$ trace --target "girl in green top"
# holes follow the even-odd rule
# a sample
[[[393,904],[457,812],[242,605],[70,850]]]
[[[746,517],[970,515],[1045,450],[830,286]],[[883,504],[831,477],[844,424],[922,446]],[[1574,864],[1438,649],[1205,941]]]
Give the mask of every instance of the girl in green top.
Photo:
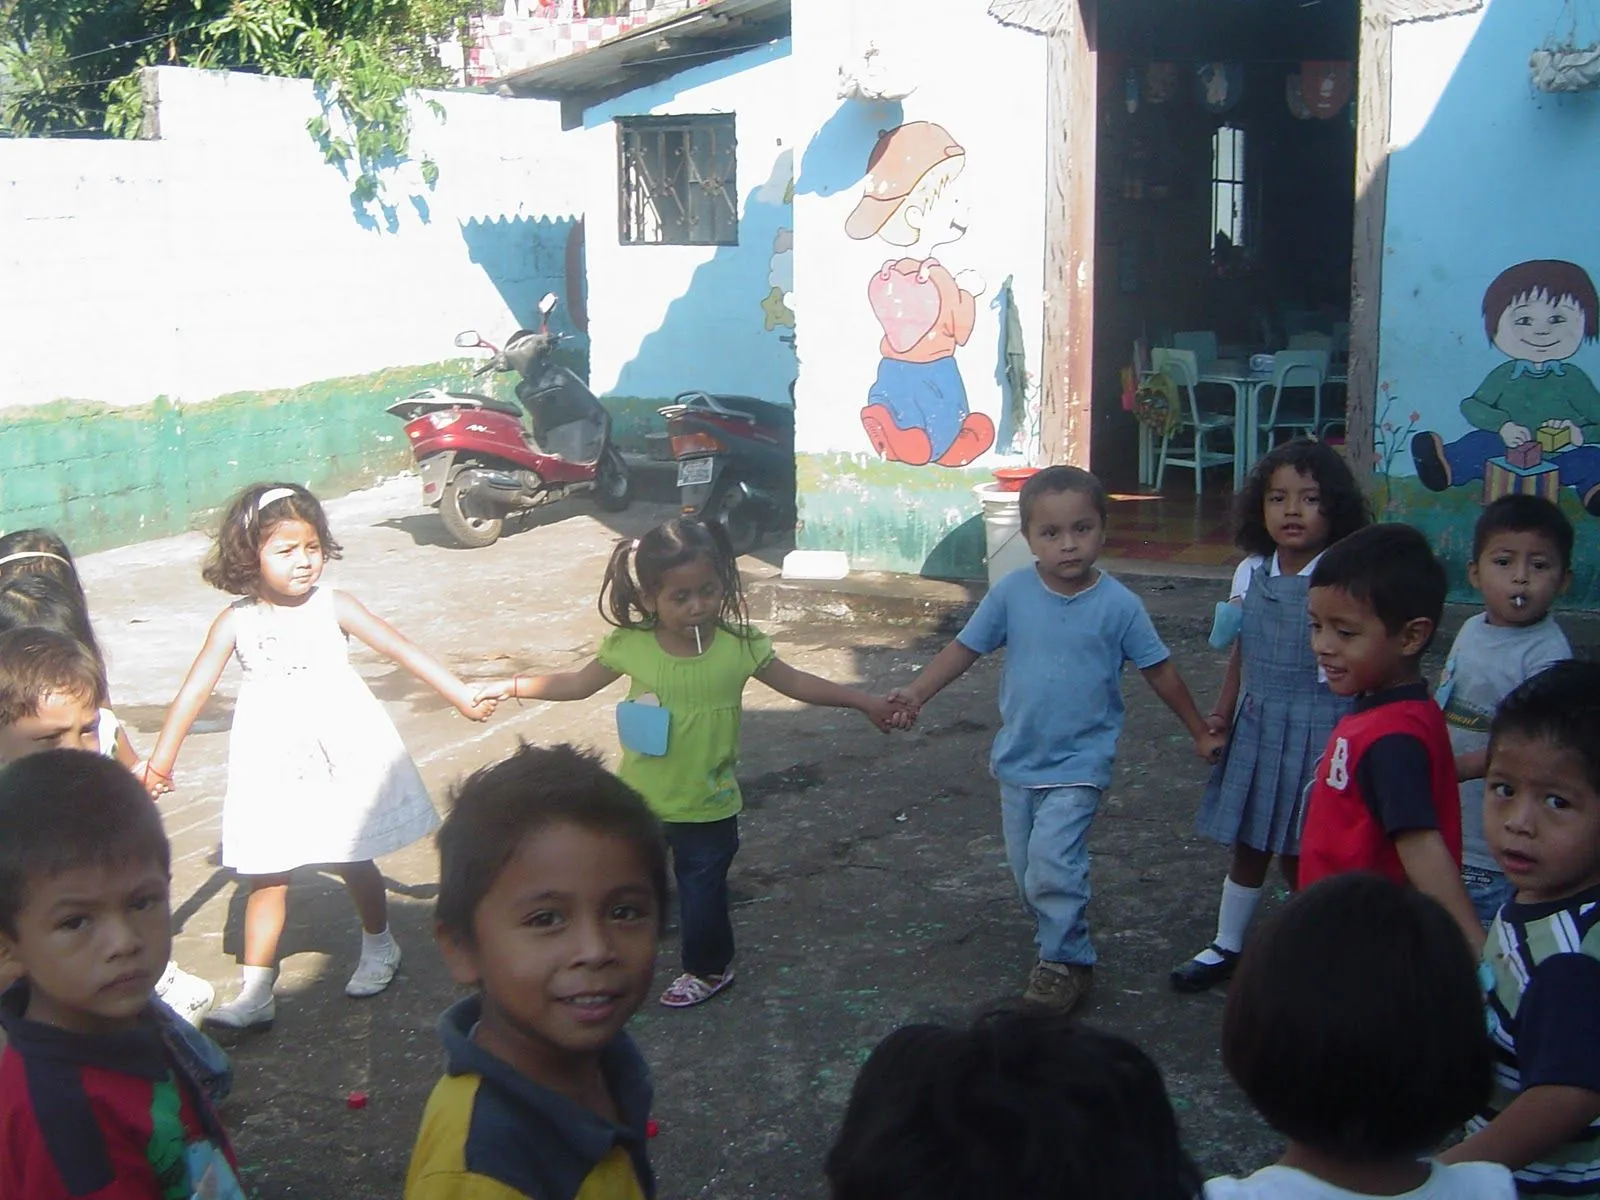
[[[608,564],[599,599],[601,613],[615,628],[604,640],[595,659],[577,672],[517,677],[483,688],[479,696],[560,701],[586,699],[624,675],[630,680],[627,699],[617,713],[624,754],[619,776],[640,792],[662,822],[672,853],[679,897],[683,972],[660,997],[664,1006],[678,1008],[700,1004],[732,984],[734,947],[726,877],[738,845],[737,814],[743,805],[736,777],[743,688],[751,676],[788,697],[810,704],[858,709],[886,733],[896,708],[891,701],[796,669],[775,656],[770,639],[750,628],[735,555],[720,524],[674,518],[637,539],[620,540]]]

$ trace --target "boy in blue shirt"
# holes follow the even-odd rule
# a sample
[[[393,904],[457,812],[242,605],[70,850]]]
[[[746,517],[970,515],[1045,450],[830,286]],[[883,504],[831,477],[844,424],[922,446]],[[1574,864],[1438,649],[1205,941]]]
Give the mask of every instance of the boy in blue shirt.
[[[1000,783],[1005,849],[1017,885],[1036,919],[1039,959],[1029,978],[1023,1000],[1066,1011],[1076,1007],[1091,989],[1095,956],[1084,914],[1089,900],[1087,831],[1109,781],[1125,713],[1119,678],[1125,661],[1131,661],[1189,731],[1200,757],[1210,761],[1220,752],[1226,737],[1210,731],[1137,596],[1095,566],[1107,533],[1107,495],[1096,476],[1076,468],[1056,465],[1031,476],[1018,498],[1022,530],[1037,563],[1005,577],[991,589],[961,633],[907,687],[892,694],[912,714],[984,655],[1006,647],[1000,694],[1002,725],[991,752],[991,770]]]

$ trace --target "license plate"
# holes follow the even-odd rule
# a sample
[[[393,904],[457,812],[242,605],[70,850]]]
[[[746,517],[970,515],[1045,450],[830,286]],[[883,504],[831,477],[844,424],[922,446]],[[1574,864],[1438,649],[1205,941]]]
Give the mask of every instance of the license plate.
[[[714,460],[710,457],[682,460],[678,466],[677,485],[681,487],[705,484],[710,482],[713,474]]]

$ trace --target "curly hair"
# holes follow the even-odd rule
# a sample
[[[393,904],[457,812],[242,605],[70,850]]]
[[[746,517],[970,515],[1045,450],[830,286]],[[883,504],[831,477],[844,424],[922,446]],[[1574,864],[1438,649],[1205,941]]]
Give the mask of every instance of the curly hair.
[[[660,592],[666,572],[703,558],[712,563],[723,590],[722,608],[718,615],[720,626],[737,636],[745,636],[750,624],[735,552],[721,523],[693,518],[673,518],[637,539],[619,539],[607,565],[598,602],[601,615],[611,625],[624,629],[654,628],[656,617],[646,603]]]
[[[314,529],[321,544],[323,557],[330,560],[342,557],[342,547],[334,540],[322,505],[310,491],[296,485],[276,482],[260,482],[248,486],[227,505],[214,542],[202,567],[202,578],[215,588],[236,596],[254,595],[259,581],[261,547],[280,523],[292,520],[302,521]],[[261,497],[277,489],[291,493],[262,504]]]
[[[1329,526],[1328,546],[1371,523],[1371,515],[1366,497],[1345,459],[1322,441],[1299,437],[1276,447],[1257,462],[1234,499],[1234,542],[1245,553],[1270,557],[1277,549],[1266,527],[1264,514],[1265,496],[1273,474],[1285,465],[1314,480],[1319,487],[1319,507]]]

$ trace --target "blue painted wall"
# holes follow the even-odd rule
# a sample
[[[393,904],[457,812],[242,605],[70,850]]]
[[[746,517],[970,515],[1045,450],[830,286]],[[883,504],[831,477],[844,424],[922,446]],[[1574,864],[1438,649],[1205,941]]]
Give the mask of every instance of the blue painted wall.
[[[1600,40],[1600,9],[1559,0],[1491,0],[1477,13],[1397,28],[1393,62],[1394,121],[1383,265],[1378,424],[1379,498],[1390,517],[1414,522],[1428,531],[1450,565],[1457,593],[1464,596],[1472,530],[1483,499],[1482,474],[1459,468],[1453,486],[1434,491],[1419,481],[1414,451],[1418,434],[1435,433],[1446,447],[1474,430],[1460,406],[1510,359],[1485,336],[1485,291],[1502,271],[1529,260],[1565,260],[1600,278],[1600,225],[1594,221],[1591,199],[1600,180],[1600,93],[1553,95],[1534,90],[1529,78],[1529,53],[1553,41],[1575,40],[1580,45]],[[1578,557],[1569,603],[1600,605],[1600,518],[1585,513],[1580,492],[1563,485],[1559,500],[1578,528]],[[1560,363],[1568,395],[1581,375],[1600,382],[1600,346],[1586,342]],[[1566,482],[1583,474],[1567,459]]]

